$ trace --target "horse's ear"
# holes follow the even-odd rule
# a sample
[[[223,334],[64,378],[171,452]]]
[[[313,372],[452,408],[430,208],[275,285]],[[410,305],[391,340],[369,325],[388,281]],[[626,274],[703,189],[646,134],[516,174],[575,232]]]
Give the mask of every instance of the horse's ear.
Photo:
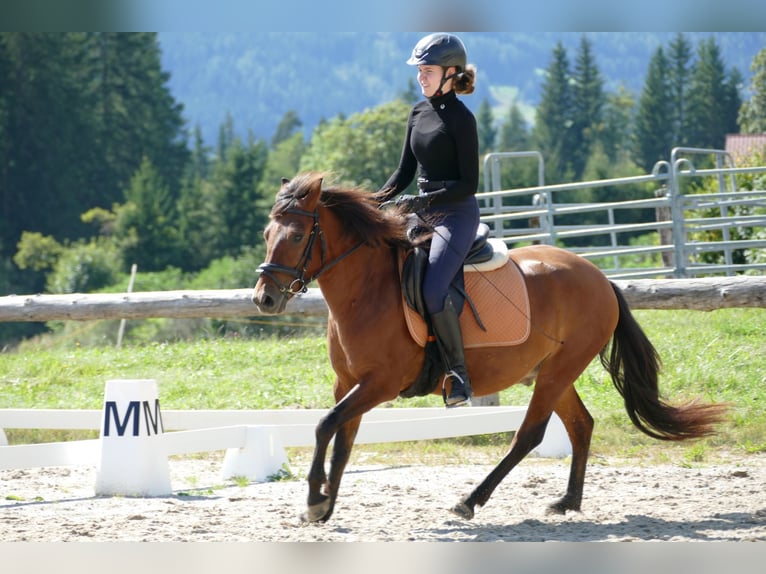
[[[306,188],[306,192],[302,199],[303,209],[308,211],[312,211],[316,209],[321,196],[323,178],[317,177],[309,182]]]
[[[281,181],[282,186],[286,185],[291,181],[287,178],[283,177],[282,176]]]

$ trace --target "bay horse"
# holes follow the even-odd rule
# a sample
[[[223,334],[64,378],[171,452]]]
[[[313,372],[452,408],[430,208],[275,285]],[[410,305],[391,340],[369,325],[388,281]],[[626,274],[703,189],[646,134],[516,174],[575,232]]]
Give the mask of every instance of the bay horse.
[[[324,173],[306,172],[282,181],[264,233],[267,252],[251,299],[263,315],[283,313],[288,300],[316,280],[328,307],[328,353],[335,375],[334,405],[317,425],[315,450],[308,475],[307,511],[300,516],[306,522],[327,521],[333,513],[343,473],[364,413],[380,404],[394,400],[418,375],[425,353],[409,334],[404,315],[398,260],[399,251],[409,247],[403,214],[381,210],[375,195],[363,189],[323,186]],[[484,505],[503,478],[541,442],[551,414],[555,411],[565,426],[572,447],[571,466],[567,488],[563,497],[548,507],[548,512],[580,511],[588,455],[594,421],[573,386],[577,378],[597,355],[624,399],[627,414],[636,427],[654,439],[676,441],[712,435],[714,425],[722,420],[725,406],[693,402],[673,407],[658,397],[659,356],[633,316],[622,293],[594,264],[569,251],[543,244],[509,250],[509,256],[521,270],[527,289],[533,328],[525,342],[514,346],[467,348],[466,361],[476,396],[492,394],[517,383],[535,384],[523,422],[513,436],[508,452],[486,478],[451,510],[466,520],[474,517],[475,507]],[[328,477],[325,467],[328,446],[335,436]]]

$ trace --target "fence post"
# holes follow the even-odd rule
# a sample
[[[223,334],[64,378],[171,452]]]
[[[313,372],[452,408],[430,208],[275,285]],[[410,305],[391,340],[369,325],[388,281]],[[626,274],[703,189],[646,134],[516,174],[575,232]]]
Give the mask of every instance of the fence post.
[[[686,275],[686,256],[685,241],[686,243],[684,218],[683,199],[680,189],[678,173],[681,163],[690,163],[690,161],[684,158],[676,159],[677,148],[671,152],[670,176],[669,181],[672,228],[674,250],[673,254],[674,266],[674,276],[678,278],[684,278]]]
[[[664,205],[656,208],[655,213],[657,223],[663,222],[672,221],[672,208],[668,205]],[[658,229],[660,245],[673,245],[673,230],[662,227]],[[666,251],[661,251],[661,257],[664,268],[674,268],[673,254]],[[655,197],[663,197],[668,198],[672,203],[672,198],[669,192],[668,186],[664,185],[655,191]]]

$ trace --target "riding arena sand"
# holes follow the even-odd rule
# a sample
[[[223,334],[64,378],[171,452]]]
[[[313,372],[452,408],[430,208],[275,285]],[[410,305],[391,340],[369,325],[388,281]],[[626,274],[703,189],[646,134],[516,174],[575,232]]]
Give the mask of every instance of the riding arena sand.
[[[135,542],[490,542],[749,541],[766,542],[766,454],[719,456],[715,463],[655,464],[591,457],[587,471],[582,511],[558,515],[545,514],[546,506],[560,497],[566,488],[569,461],[528,457],[505,478],[484,507],[478,507],[474,519],[467,522],[448,510],[492,469],[490,464],[420,465],[351,464],[346,470],[334,514],[327,523],[305,524],[298,520],[306,502],[308,460],[290,463],[295,478],[259,483],[220,479],[221,458],[170,458],[172,495],[146,498],[94,495],[96,467],[54,467],[0,471],[0,542],[130,541]]]

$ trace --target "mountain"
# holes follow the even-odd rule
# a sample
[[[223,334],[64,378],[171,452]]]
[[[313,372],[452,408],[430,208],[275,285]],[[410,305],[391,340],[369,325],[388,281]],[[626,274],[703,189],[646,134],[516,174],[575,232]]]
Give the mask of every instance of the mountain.
[[[386,32],[311,33],[295,32],[267,33],[163,32],[158,34],[164,69],[170,73],[169,87],[176,100],[184,105],[184,114],[190,128],[200,127],[206,144],[213,145],[217,141],[219,128],[230,114],[236,132],[243,137],[250,131],[255,137],[269,141],[282,117],[290,110],[297,112],[307,137],[321,119],[330,119],[340,114],[347,116],[384,103],[408,90],[408,81],[416,79],[414,69],[404,63],[421,34]],[[459,34],[467,48],[469,61],[478,68],[476,92],[464,100],[475,112],[486,97],[498,116],[503,117],[514,98],[531,121],[540,95],[544,70],[549,66],[556,43],[562,42],[573,68],[583,33],[473,32]],[[667,47],[676,34],[649,32],[601,32],[587,34],[607,91],[614,91],[621,83],[638,98],[650,57],[659,46]],[[695,51],[701,39],[713,36],[720,48],[727,69],[737,68],[749,84],[751,62],[756,53],[766,46],[766,32],[685,32]]]

